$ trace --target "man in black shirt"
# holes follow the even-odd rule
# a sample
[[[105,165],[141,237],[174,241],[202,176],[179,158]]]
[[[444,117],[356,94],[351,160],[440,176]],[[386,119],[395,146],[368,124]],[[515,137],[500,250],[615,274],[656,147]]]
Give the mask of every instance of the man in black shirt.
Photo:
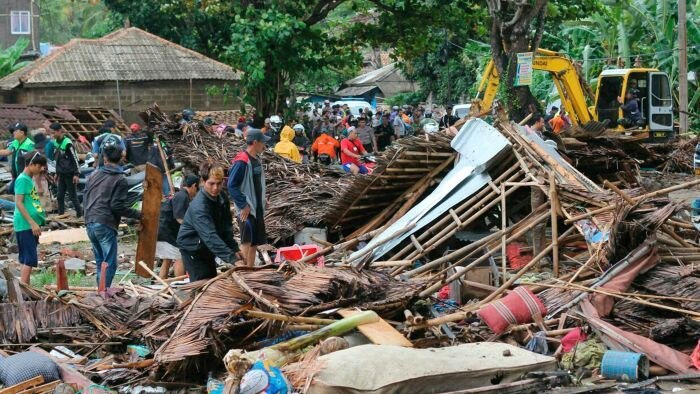
[[[196,175],[188,175],[183,182],[179,191],[171,198],[164,201],[161,207],[159,226],[156,248],[156,258],[161,259],[162,263],[159,275],[163,279],[167,278],[171,266],[174,260],[174,273],[176,277],[185,275],[185,271],[180,252],[176,245],[177,235],[191,201],[197,193],[198,189],[199,179]]]
[[[441,118],[439,123],[440,129],[445,128],[453,126],[459,119],[459,118],[453,115],[452,114],[453,105],[449,104],[446,107],[445,113]]]
[[[152,144],[152,139],[144,132],[142,130],[140,125],[135,123],[130,126],[131,133],[125,138],[126,150],[126,157],[127,161],[137,167],[144,165],[148,161],[149,151]]]
[[[377,140],[377,145],[378,151],[384,151],[386,147],[390,145],[392,141],[392,137],[394,134],[394,130],[392,126],[389,121],[390,114],[386,113],[381,116],[381,122],[375,129],[374,133]]]
[[[76,190],[76,186],[79,180],[79,166],[78,157],[71,139],[66,135],[60,123],[56,122],[49,126],[56,144],[55,153],[55,164],[58,186],[57,194],[58,210],[58,214],[62,215],[65,211],[65,194],[67,192],[73,204],[78,218],[82,217],[82,211]]]

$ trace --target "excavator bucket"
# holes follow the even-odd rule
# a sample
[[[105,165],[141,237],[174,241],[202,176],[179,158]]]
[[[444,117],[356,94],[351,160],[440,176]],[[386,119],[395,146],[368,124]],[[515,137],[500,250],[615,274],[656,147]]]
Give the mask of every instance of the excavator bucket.
[[[584,139],[597,137],[605,132],[609,123],[609,120],[605,120],[602,122],[592,120],[587,123],[583,125],[573,125],[565,131],[565,135],[568,137],[580,139]]]

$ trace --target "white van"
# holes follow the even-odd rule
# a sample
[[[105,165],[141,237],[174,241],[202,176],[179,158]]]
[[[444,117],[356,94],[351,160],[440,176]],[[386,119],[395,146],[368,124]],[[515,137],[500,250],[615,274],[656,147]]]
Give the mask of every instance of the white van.
[[[468,116],[470,110],[471,104],[469,103],[467,104],[458,104],[454,105],[452,111],[452,115],[457,117],[461,119],[467,116]]]
[[[347,104],[351,112],[351,114],[355,117],[359,116],[359,109],[365,110],[363,109],[369,108],[372,112],[376,112],[375,111],[371,104],[365,101],[357,100],[340,100],[332,103],[332,105],[340,105],[341,107],[345,104]]]

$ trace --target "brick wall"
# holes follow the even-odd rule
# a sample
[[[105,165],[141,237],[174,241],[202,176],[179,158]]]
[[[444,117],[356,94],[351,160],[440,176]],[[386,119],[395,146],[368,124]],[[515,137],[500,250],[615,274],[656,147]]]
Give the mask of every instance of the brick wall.
[[[122,112],[135,113],[143,110],[155,102],[166,112],[175,112],[190,107],[196,110],[219,110],[236,109],[240,107],[240,102],[229,100],[224,104],[223,97],[207,95],[207,88],[211,86],[223,87],[225,83],[221,81],[211,80],[193,80],[191,91],[189,81],[177,81],[119,82]],[[10,100],[18,104],[35,105],[63,105],[75,107],[81,107],[100,106],[117,110],[119,106],[116,82],[102,82],[85,85],[34,87],[29,88],[23,87],[15,89],[14,94],[6,96],[6,100]],[[230,86],[233,82],[227,82]]]

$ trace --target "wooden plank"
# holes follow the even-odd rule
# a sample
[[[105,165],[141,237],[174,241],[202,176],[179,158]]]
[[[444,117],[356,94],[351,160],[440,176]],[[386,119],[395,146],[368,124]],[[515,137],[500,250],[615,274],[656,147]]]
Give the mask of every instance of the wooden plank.
[[[0,394],[16,394],[28,388],[44,383],[44,378],[40,375],[33,378],[17,384],[6,388],[0,389]]]
[[[39,238],[39,243],[43,245],[55,243],[64,244],[70,244],[78,242],[88,242],[89,240],[86,230],[83,226],[79,228],[75,228],[43,232]]]
[[[369,339],[372,343],[376,344],[398,346],[409,347],[413,347],[413,344],[400,333],[384,320],[380,318],[379,322],[367,324],[359,326],[358,330]],[[360,310],[340,309],[337,313],[344,318],[352,316],[361,312]]]
[[[155,252],[158,230],[161,201],[162,199],[162,175],[156,166],[149,163],[146,166],[146,170],[141,218],[141,227],[136,251],[135,262],[143,261],[152,271],[155,261]],[[150,277],[150,273],[138,264],[134,271],[139,275],[146,278]]]
[[[57,386],[61,383],[60,379],[52,382],[44,384],[24,390],[21,391],[17,394],[36,394],[49,392],[53,392],[56,386]]]

